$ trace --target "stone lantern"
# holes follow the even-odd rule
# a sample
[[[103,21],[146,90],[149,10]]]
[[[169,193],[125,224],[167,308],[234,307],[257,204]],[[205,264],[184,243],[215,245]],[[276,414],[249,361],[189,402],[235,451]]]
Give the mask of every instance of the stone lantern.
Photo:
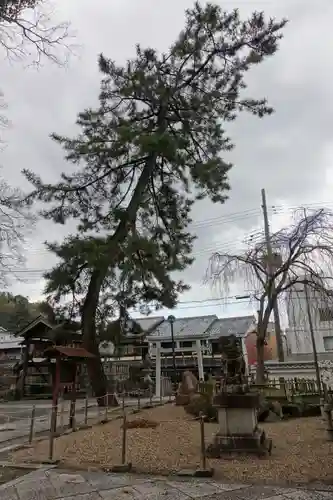
[[[238,340],[235,336],[221,338],[220,347],[223,357],[223,363],[224,379],[219,393],[214,396],[213,405],[217,408],[219,429],[212,442],[208,447],[207,452],[211,458],[219,458],[232,453],[242,454],[253,453],[259,455],[265,455],[271,452],[272,445],[272,441],[266,438],[265,432],[258,428],[257,414],[259,406],[260,398],[259,393],[250,391],[245,375],[245,364],[240,344]]]

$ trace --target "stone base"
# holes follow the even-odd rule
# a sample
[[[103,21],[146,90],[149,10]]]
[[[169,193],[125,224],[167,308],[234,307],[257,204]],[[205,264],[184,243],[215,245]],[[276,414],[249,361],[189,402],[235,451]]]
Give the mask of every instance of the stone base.
[[[260,456],[266,455],[271,453],[272,445],[272,440],[266,438],[264,431],[257,429],[253,434],[235,435],[227,435],[216,434],[213,443],[208,446],[207,451],[208,458],[220,458],[228,454],[256,454]]]

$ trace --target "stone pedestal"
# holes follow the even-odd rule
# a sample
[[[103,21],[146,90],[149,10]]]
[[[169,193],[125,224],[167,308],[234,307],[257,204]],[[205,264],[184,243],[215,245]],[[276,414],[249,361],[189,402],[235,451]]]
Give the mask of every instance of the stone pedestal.
[[[221,393],[215,397],[213,403],[218,409],[218,415],[219,431],[215,436],[212,444],[210,444],[207,450],[208,455],[213,458],[219,458],[226,454],[235,453],[241,454],[254,453],[260,455],[264,455],[271,452],[272,442],[266,438],[264,431],[258,429],[257,422],[257,410],[259,403],[259,395],[251,393],[247,394],[225,393]]]

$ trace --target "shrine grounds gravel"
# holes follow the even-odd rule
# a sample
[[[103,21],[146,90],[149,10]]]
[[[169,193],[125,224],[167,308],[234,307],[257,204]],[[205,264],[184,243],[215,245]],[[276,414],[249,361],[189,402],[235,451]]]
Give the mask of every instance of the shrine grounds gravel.
[[[282,484],[308,483],[314,481],[333,482],[333,443],[326,440],[326,423],[319,417],[311,417],[259,424],[273,440],[272,456],[263,458],[251,457],[208,460],[208,465],[214,468],[216,479],[253,483],[260,482]],[[132,462],[135,471],[147,473],[166,474],[175,473],[180,469],[195,468],[200,465],[200,434],[199,423],[186,414],[183,408],[168,404],[157,408],[141,411],[138,415],[128,414],[128,420],[140,418],[160,423],[156,428],[128,429],[127,434],[127,461]],[[55,458],[60,459],[62,465],[86,467],[105,467],[121,464],[122,421],[118,419],[102,425],[95,425],[92,429],[83,430],[58,438],[55,442]],[[32,448],[17,451],[12,456],[12,462],[26,462],[46,459],[48,451],[48,440],[36,443]],[[205,436],[207,445],[218,428],[216,423],[205,424]]]

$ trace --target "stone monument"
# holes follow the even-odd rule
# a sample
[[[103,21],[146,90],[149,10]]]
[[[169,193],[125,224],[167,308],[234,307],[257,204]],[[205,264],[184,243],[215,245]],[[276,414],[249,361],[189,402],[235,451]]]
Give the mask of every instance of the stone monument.
[[[182,379],[178,387],[175,401],[177,406],[183,406],[189,404],[191,398],[197,391],[198,386],[198,382],[196,378],[192,372],[188,371],[184,371],[182,375]]]
[[[265,455],[271,452],[272,441],[266,438],[265,432],[258,428],[257,411],[259,406],[260,398],[259,393],[250,392],[245,375],[245,364],[239,340],[234,336],[230,336],[221,338],[220,347],[223,357],[223,382],[219,393],[214,396],[213,401],[213,405],[217,408],[219,429],[212,442],[207,449],[207,454],[212,458],[219,458],[228,454],[244,454],[253,453],[259,455]]]

